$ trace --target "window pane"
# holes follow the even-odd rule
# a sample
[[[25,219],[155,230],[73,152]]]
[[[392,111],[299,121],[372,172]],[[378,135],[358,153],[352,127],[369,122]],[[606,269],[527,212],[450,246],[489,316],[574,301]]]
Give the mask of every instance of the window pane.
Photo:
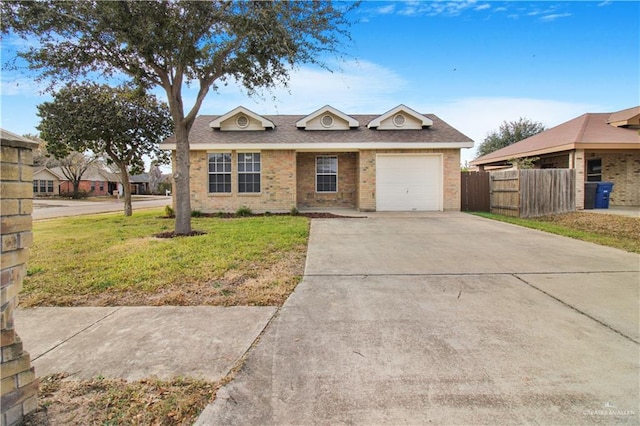
[[[33,183],[33,192],[36,193],[38,192],[38,180],[34,180]]]
[[[337,181],[335,175],[317,175],[317,192],[335,192],[337,189]]]
[[[337,157],[316,157],[316,188],[317,192],[337,192]]]
[[[209,155],[209,193],[231,193],[231,155],[222,153],[213,153]]]
[[[243,193],[260,193],[260,153],[238,153],[238,192]]]

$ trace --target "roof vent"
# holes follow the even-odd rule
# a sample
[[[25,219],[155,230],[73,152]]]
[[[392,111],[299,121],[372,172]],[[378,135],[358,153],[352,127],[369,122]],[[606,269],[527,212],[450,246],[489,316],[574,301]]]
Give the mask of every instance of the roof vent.
[[[249,124],[249,119],[244,115],[239,115],[236,120],[236,124],[241,128],[246,128]]]
[[[406,120],[405,116],[402,114],[396,114],[393,118],[393,122],[397,127],[401,127],[405,124]]]
[[[333,117],[327,114],[322,117],[321,122],[322,126],[326,128],[330,128],[333,125],[334,121]]]

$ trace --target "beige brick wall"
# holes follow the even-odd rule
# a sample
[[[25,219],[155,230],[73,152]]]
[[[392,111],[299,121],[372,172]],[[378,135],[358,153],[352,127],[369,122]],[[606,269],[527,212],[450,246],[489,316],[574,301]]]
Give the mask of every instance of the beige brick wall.
[[[275,151],[261,151],[261,194],[250,194],[238,193],[237,166],[237,151],[231,151],[232,156],[231,193],[227,194],[209,194],[208,189],[208,151],[191,151],[191,159],[190,180],[192,209],[207,213],[214,213],[219,211],[233,212],[243,205],[256,212],[265,211],[277,212],[282,211],[287,211],[296,206],[296,155],[294,151],[290,150]]]
[[[2,139],[0,166],[0,192],[2,200],[0,219],[1,246],[2,258],[0,275],[1,327],[1,355],[0,418],[2,426],[20,424],[24,416],[35,410],[37,406],[37,395],[38,385],[28,352],[24,351],[22,343],[15,331],[14,314],[18,296],[26,270],[26,265],[29,255],[29,247],[33,241],[31,215],[33,207],[32,178],[32,150],[38,144]]]
[[[329,207],[356,208],[357,184],[357,178],[356,165],[357,153],[353,152],[347,153],[297,153],[297,201],[300,208]],[[336,156],[338,160],[338,178],[337,187],[338,191],[335,193],[320,193],[316,192],[316,158],[318,155],[327,156]]]
[[[586,152],[586,159],[595,158],[600,158],[602,161],[602,181],[610,182],[614,182],[614,188],[610,195],[610,205],[615,206],[640,206],[640,150],[632,150],[623,152]]]
[[[418,154],[422,153],[437,154],[441,154],[443,159],[443,209],[448,210],[459,211],[461,203],[460,196],[460,149],[429,150],[425,149],[423,150],[373,150],[361,151],[358,166],[359,194],[357,206],[361,211],[374,211],[376,207],[375,191],[376,187],[376,171],[375,166],[376,154],[387,153],[397,153]]]
[[[418,153],[441,154],[443,159],[443,210],[460,210],[460,151],[456,149],[428,150],[405,150],[365,150],[358,152],[325,153],[301,152],[297,153],[290,150],[261,152],[262,169],[262,192],[258,194],[239,194],[237,190],[237,152],[232,150],[232,192],[228,194],[208,194],[208,151],[191,151],[191,197],[192,209],[207,213],[213,213],[218,211],[233,212],[241,206],[246,206],[257,212],[264,211],[289,211],[292,207],[305,208],[341,207],[358,209],[364,211],[374,211],[376,207],[376,175],[375,162],[377,153]],[[319,155],[334,155],[338,157],[338,193],[316,193],[315,188],[315,158]]]

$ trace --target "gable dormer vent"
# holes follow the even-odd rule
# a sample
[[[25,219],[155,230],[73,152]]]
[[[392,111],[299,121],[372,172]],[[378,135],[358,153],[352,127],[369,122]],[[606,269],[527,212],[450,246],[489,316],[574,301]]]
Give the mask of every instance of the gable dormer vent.
[[[401,127],[405,124],[406,120],[405,116],[401,114],[396,114],[393,118],[393,122],[397,127]]]
[[[236,120],[236,123],[238,127],[242,128],[246,128],[249,124],[249,119],[244,115],[239,115]]]
[[[324,115],[321,120],[322,127],[329,128],[333,125],[334,121],[333,117],[332,117],[329,115]]]

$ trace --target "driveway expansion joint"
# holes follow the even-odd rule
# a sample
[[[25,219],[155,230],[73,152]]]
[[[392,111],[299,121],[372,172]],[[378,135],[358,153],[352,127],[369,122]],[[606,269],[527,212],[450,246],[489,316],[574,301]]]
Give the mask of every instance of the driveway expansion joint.
[[[53,346],[41,354],[35,357],[32,361],[33,363],[40,358],[56,349],[65,343],[89,329],[119,311],[123,307],[122,306],[114,308],[115,309],[102,317],[98,319],[74,334],[66,338],[57,344]]]
[[[565,306],[582,315],[592,320],[630,341],[638,345],[640,345],[639,341],[614,328],[606,323],[568,303],[557,297],[556,297],[549,293],[530,283],[518,275],[528,275],[526,274],[512,274],[514,278],[518,279],[520,281],[530,287],[536,290],[553,299]],[[589,272],[592,273],[599,273],[597,272]]]

